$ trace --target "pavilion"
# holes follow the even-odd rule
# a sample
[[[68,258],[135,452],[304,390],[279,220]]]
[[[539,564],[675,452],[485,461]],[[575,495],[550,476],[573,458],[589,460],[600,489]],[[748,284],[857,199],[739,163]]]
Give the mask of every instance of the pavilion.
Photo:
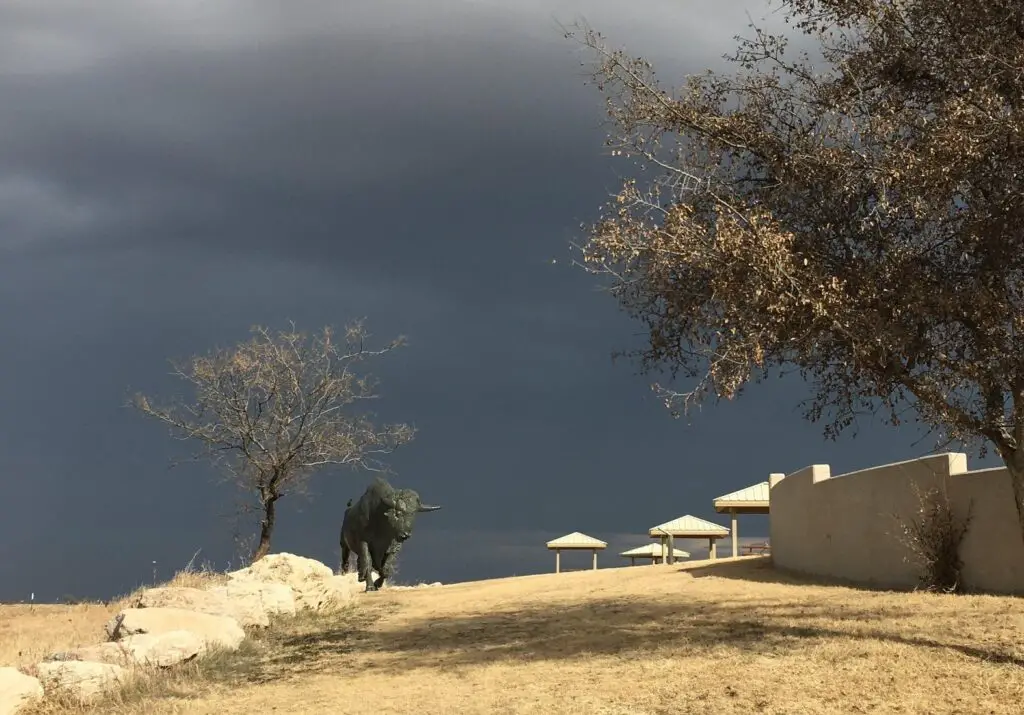
[[[652,564],[663,563],[665,555],[660,544],[651,544],[621,552],[620,556],[631,559],[631,565],[635,567],[637,559],[650,559]],[[673,560],[687,558],[691,555],[685,551],[677,549],[673,549]]]
[[[606,548],[608,543],[578,532],[573,532],[566,535],[547,542],[546,545],[549,550],[554,550],[556,554],[555,567],[555,573],[560,573],[560,556],[562,550],[591,550],[593,554],[592,569],[597,570],[597,552]]]
[[[769,514],[769,481],[764,481],[714,499],[713,503],[716,513],[729,513],[731,517],[731,530],[732,552],[733,557],[738,556],[738,534],[737,515],[742,514]]]
[[[660,539],[663,554],[667,556],[669,535],[674,539],[708,539],[709,545],[709,559],[717,558],[716,543],[718,539],[724,538],[729,535],[729,530],[722,526],[690,515],[686,515],[651,528],[649,532],[649,537]]]

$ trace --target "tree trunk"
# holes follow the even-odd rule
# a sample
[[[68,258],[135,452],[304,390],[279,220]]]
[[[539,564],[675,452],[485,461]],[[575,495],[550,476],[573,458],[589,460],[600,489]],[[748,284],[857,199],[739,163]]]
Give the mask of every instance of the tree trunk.
[[[274,528],[276,515],[276,502],[278,497],[271,497],[263,503],[265,517],[261,520],[260,537],[258,545],[252,556],[251,562],[254,563],[266,556],[270,549],[272,533]]]
[[[1016,510],[1020,525],[1021,537],[1024,541],[1024,448],[1019,448],[1008,455],[1004,455],[1004,462],[1011,480]]]

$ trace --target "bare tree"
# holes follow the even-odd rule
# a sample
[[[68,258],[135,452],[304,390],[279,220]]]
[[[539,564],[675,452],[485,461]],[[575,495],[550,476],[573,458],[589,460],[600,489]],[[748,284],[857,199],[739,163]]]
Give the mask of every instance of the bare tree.
[[[260,326],[252,329],[253,338],[230,349],[221,349],[174,366],[173,374],[191,384],[196,393],[194,402],[180,402],[165,408],[155,407],[145,395],[137,395],[133,403],[139,410],[168,424],[179,439],[200,441],[202,448],[197,457],[206,457],[241,488],[254,494],[262,514],[258,540],[251,559],[257,561],[269,552],[279,499],[289,494],[303,491],[315,470],[332,466],[358,467],[381,472],[386,467],[378,458],[414,438],[414,428],[404,424],[376,426],[368,415],[352,410],[357,403],[378,398],[376,384],[370,377],[357,375],[355,368],[368,358],[381,355],[403,344],[401,337],[375,352],[363,346],[367,335],[361,322],[349,326],[340,342],[329,327],[311,338],[295,329],[275,334]]]
[[[787,38],[755,28],[730,58],[736,72],[691,76],[680,91],[660,87],[650,63],[610,49],[601,35],[584,26],[577,37],[596,57],[595,81],[607,97],[613,154],[631,155],[642,165],[588,232],[581,263],[606,279],[614,297],[649,330],[649,343],[633,354],[643,370],[694,380],[689,390],[656,387],[677,415],[709,397],[733,399],[748,384],[791,368],[799,371],[814,391],[805,415],[826,422],[831,439],[864,414],[880,413],[895,426],[912,413],[942,445],[994,446],[1011,475],[1016,507],[1024,530],[1024,63],[1024,4],[1009,0],[957,3],[935,0],[782,0],[787,24],[820,50],[820,59],[787,50]]]

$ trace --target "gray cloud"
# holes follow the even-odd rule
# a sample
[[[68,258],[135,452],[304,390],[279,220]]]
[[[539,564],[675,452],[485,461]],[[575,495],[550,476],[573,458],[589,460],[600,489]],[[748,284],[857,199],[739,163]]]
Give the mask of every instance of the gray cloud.
[[[575,163],[600,152],[599,93],[585,86],[573,60],[579,49],[558,36],[556,21],[578,17],[580,4],[557,3],[546,13],[538,3],[509,9],[497,3],[295,3],[247,2],[242,13],[234,3],[175,6],[111,1],[101,12],[77,2],[18,5],[0,9],[0,46],[6,48],[0,86],[6,97],[0,151],[9,176],[0,186],[0,202],[21,222],[6,235],[113,239],[111,234],[130,233],[132,242],[142,241],[145,217],[229,221],[254,204],[292,199],[297,213],[370,201],[387,214],[464,213],[487,191],[514,189],[545,193],[558,166]],[[710,15],[719,25],[686,23],[687,12],[671,3],[654,3],[646,14],[623,13],[619,3],[583,5],[593,23],[613,25],[616,37],[662,51],[696,71],[707,58],[709,44],[728,40],[742,7]],[[23,223],[50,205],[49,218],[33,230]],[[445,197],[435,190],[443,177]]]

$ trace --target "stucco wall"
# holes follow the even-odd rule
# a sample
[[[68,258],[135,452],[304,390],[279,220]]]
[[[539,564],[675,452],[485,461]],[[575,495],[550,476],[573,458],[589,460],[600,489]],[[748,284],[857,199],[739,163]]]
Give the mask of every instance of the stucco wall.
[[[966,454],[945,453],[831,477],[828,465],[812,465],[786,476],[775,474],[770,477],[770,530],[773,560],[779,567],[801,572],[834,577],[885,587],[908,588],[918,584],[918,570],[898,536],[900,527],[895,515],[911,516],[918,507],[914,484],[922,491],[945,484],[955,511],[964,515],[973,499],[973,521],[960,551],[965,564],[963,576],[966,587],[983,591],[1024,593],[1024,547],[1007,473],[1003,468],[968,471]]]

